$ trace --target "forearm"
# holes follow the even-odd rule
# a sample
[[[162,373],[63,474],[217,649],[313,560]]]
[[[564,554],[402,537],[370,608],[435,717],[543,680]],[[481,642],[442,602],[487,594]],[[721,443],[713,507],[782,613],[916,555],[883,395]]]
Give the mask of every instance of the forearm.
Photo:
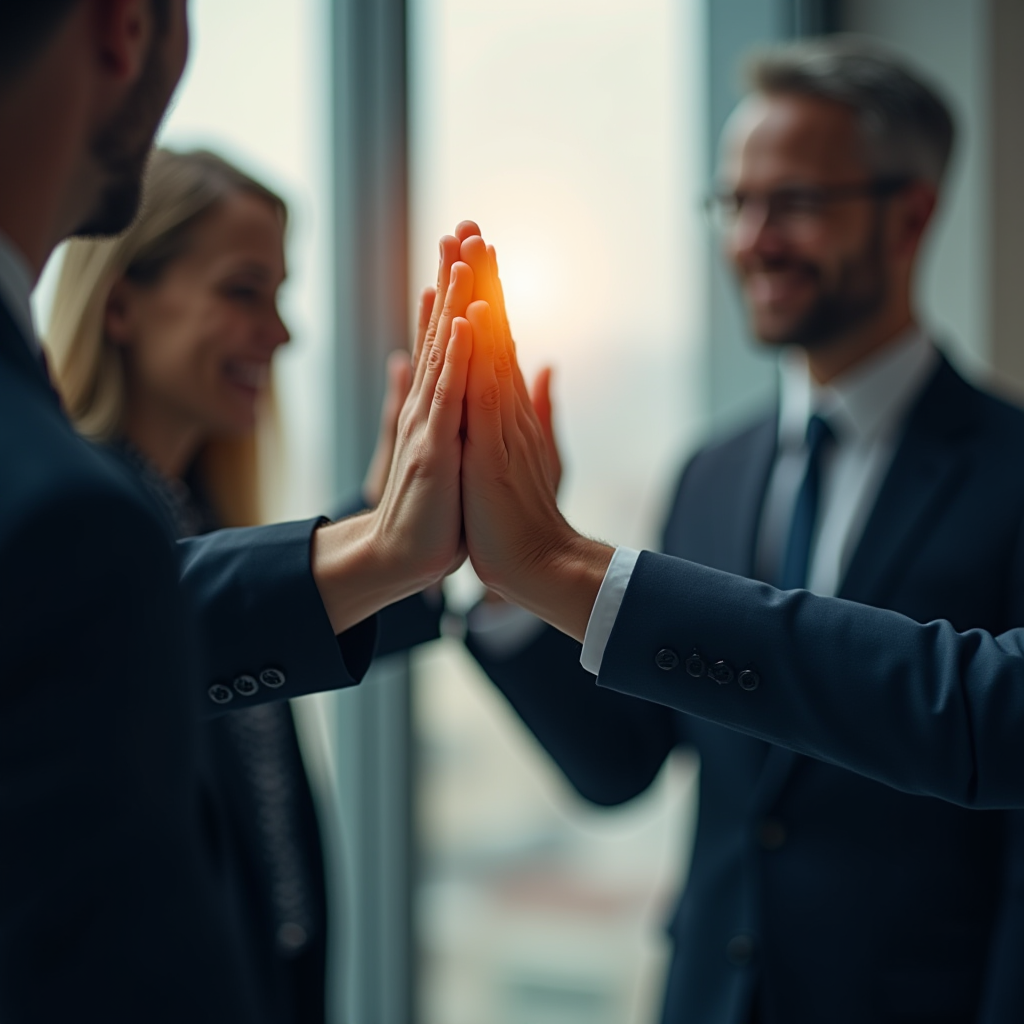
[[[651,700],[842,766],[907,791],[931,795],[972,807],[1024,807],[1024,681],[1023,630],[995,637],[980,631],[959,634],[946,622],[919,624],[895,613],[797,591],[786,592],[677,559],[645,552],[639,560],[606,650],[598,682],[613,689]],[[686,660],[696,651],[701,671],[691,675]]]
[[[506,599],[526,609],[577,641],[583,644],[591,614],[614,551],[609,545],[583,537],[567,526],[558,542],[506,578],[492,581],[492,587]]]
[[[594,677],[580,665],[580,644],[553,628],[544,628],[526,648],[498,658],[477,642],[471,631],[466,640],[468,649],[583,798],[601,805],[614,805],[635,797],[651,783],[674,744],[673,714],[669,710],[647,701],[636,700],[594,685]]]
[[[384,608],[418,592],[434,581],[432,574],[422,575],[417,565],[410,560],[399,558],[381,537],[373,512],[365,512],[320,528],[313,533],[310,554],[312,574],[334,632],[340,634]]]

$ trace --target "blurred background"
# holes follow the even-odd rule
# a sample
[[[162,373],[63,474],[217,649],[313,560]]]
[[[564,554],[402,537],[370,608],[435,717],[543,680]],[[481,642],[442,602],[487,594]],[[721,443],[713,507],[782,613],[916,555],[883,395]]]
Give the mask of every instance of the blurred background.
[[[558,426],[567,465],[562,497],[569,520],[588,533],[637,547],[656,545],[662,512],[686,454],[711,432],[748,416],[771,397],[774,364],[754,352],[698,211],[711,179],[718,130],[738,96],[738,64],[756,43],[847,29],[882,37],[933,76],[957,109],[962,140],[922,286],[924,316],[963,370],[1014,391],[1024,380],[1024,291],[1016,282],[1024,156],[1024,72],[1011,49],[1024,27],[1019,0],[331,0],[192,0],[193,55],[160,140],[171,147],[212,147],[282,192],[293,210],[284,311],[294,339],[277,361],[288,468],[275,491],[275,516],[298,517],[322,511],[357,489],[375,437],[386,353],[408,342],[416,295],[435,275],[437,238],[465,217],[475,218],[498,250],[514,330],[527,371],[554,364]],[[308,758],[328,836],[333,927],[332,1019],[383,1024],[642,1024],[656,1019],[666,953],[662,925],[688,861],[698,763],[677,756],[644,798],[614,812],[592,808],[574,795],[462,648],[455,614],[450,635],[413,655],[380,664],[359,690],[299,701]],[[451,580],[449,607],[463,609],[477,596],[470,573]],[[35,296],[44,332],[59,253]]]

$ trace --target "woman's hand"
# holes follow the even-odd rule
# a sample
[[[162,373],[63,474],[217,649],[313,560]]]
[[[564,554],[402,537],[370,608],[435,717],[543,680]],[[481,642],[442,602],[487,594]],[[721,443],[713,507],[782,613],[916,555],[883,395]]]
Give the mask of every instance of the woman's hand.
[[[458,239],[443,239],[438,290],[412,362],[410,389],[398,416],[391,466],[376,509],[317,530],[312,546],[313,572],[335,631],[342,632],[386,605],[424,589],[454,569],[463,559],[461,502],[462,418],[473,332],[464,316],[473,294],[473,271],[458,260]]]

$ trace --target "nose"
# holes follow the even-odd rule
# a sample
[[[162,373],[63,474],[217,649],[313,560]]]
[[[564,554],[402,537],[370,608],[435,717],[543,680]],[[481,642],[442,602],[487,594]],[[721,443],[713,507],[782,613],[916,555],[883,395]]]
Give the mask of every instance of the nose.
[[[287,344],[291,339],[291,334],[286,324],[278,312],[276,315],[277,337],[275,347]]]
[[[275,307],[264,335],[265,341],[271,352],[290,341],[291,335],[288,328],[276,307]]]

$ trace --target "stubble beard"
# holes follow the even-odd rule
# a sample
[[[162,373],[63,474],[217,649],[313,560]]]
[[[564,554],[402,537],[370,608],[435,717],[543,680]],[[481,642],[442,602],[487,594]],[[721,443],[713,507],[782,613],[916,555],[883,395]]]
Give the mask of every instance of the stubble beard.
[[[143,179],[155,136],[175,85],[165,67],[159,47],[160,37],[154,36],[146,64],[138,81],[122,107],[94,136],[91,146],[92,159],[100,166],[105,182],[96,204],[88,216],[75,230],[74,235],[100,237],[116,235],[128,228],[137,214],[141,204]]]
[[[816,300],[804,314],[786,330],[770,337],[759,336],[759,340],[772,347],[796,346],[808,351],[822,350],[848,336],[873,318],[885,306],[888,296],[888,288],[885,274],[881,216],[879,216],[863,251],[846,260],[831,287],[821,284]],[[806,268],[822,282],[823,275],[818,267],[810,265]]]

